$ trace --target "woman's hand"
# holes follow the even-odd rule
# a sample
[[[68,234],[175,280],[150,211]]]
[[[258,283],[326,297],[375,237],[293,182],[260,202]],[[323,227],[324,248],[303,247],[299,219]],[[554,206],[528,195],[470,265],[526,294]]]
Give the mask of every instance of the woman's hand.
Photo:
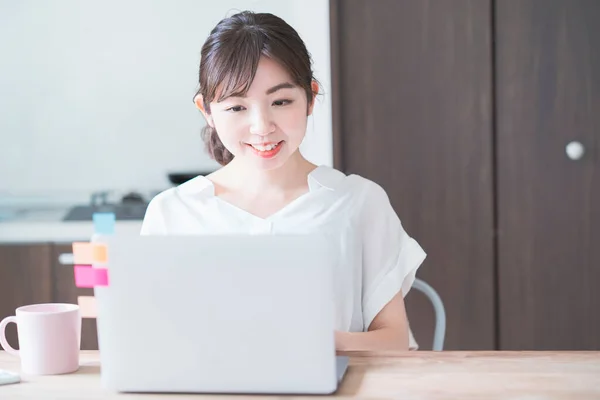
[[[408,350],[409,344],[408,326],[402,293],[400,291],[377,315],[373,320],[367,332],[346,332],[336,331],[335,335],[336,351],[359,351]]]

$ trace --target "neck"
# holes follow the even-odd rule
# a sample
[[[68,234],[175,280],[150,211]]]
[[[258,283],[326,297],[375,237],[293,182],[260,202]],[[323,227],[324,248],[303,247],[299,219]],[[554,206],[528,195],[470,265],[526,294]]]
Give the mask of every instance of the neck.
[[[228,181],[238,190],[250,194],[255,194],[270,192],[284,192],[296,189],[307,184],[307,175],[316,167],[303,157],[297,150],[286,162],[283,166],[272,170],[261,170],[253,168],[249,168],[240,161],[232,160],[225,168],[227,169]]]

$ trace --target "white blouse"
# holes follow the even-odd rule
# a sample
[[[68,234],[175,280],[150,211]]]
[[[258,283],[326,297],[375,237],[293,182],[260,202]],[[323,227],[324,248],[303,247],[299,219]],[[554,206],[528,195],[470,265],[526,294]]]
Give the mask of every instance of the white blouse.
[[[416,271],[426,257],[425,253],[416,241],[407,234],[392,207],[384,189],[375,183],[357,175],[346,175],[339,171],[326,166],[319,166],[308,175],[309,192],[293,201],[282,209],[267,218],[260,218],[231,204],[215,195],[213,183],[205,177],[199,176],[157,195],[148,206],[141,230],[141,235],[250,234],[306,233],[317,231],[332,238],[339,250],[339,261],[335,269],[336,330],[353,332],[366,331],[374,318],[389,301],[402,289],[404,297],[409,291],[415,278]],[[415,350],[418,346],[410,333],[410,348]]]

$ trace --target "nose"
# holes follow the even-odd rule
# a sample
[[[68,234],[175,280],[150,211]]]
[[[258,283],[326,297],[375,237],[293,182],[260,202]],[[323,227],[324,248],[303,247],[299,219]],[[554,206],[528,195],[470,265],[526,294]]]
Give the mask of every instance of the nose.
[[[252,135],[267,136],[275,131],[275,125],[268,110],[256,110],[253,114],[250,128],[250,132]]]

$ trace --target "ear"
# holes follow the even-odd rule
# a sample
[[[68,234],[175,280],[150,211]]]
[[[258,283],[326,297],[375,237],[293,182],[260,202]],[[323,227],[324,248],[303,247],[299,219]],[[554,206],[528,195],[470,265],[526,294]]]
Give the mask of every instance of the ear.
[[[201,94],[197,94],[194,98],[194,102],[197,108],[201,111],[205,118],[208,124],[213,128],[214,128],[214,123],[212,118],[210,114],[210,111],[205,108],[203,98]]]
[[[311,83],[311,89],[313,94],[311,103],[310,104],[308,110],[308,115],[310,115],[312,114],[315,102],[316,96],[319,92],[320,86],[319,88],[319,84],[315,81],[313,80]]]

